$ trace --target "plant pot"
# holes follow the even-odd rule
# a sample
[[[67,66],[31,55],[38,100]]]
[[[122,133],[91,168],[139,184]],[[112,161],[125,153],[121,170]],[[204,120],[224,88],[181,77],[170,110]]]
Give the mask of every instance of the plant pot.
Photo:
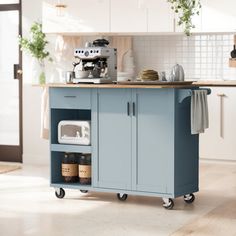
[[[40,65],[41,71],[40,69],[39,76],[39,84],[42,85],[46,83],[45,68],[45,66],[44,65]]]
[[[45,68],[45,67],[44,63],[39,61],[40,60],[34,59],[32,62],[32,83],[38,85],[38,84],[42,85],[46,83]]]

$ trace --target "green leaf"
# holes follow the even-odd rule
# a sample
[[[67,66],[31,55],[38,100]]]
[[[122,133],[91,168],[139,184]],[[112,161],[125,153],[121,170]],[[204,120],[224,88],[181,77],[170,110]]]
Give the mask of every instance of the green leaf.
[[[32,56],[40,61],[42,61],[47,58],[49,58],[50,54],[46,49],[46,44],[47,46],[48,42],[46,39],[46,35],[42,32],[42,24],[37,22],[34,22],[30,29],[30,37],[28,38],[23,38],[19,36],[19,44],[22,51],[25,51],[32,55]]]
[[[179,21],[178,20],[178,25],[184,25],[184,31],[187,36],[191,35],[191,30],[196,27],[192,24],[192,17],[200,14],[201,3],[200,1],[202,0],[167,0],[167,2],[169,2],[172,4],[171,9],[176,13],[178,13]]]

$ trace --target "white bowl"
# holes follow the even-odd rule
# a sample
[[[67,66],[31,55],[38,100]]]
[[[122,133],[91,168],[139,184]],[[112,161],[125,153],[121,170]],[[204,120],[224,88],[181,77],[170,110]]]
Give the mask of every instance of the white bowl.
[[[76,70],[76,78],[87,78],[89,75],[89,71],[82,71],[78,70],[77,72]]]
[[[118,72],[117,74],[118,78],[119,76],[121,77],[125,76],[123,77],[132,76],[130,72]]]
[[[131,77],[119,76],[117,77],[117,81],[126,81],[131,80]]]

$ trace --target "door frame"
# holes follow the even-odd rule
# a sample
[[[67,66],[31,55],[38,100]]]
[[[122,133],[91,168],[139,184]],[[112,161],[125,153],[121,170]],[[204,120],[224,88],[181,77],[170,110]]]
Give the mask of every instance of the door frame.
[[[19,76],[17,78],[19,82],[18,86],[19,100],[19,146],[13,145],[0,145],[0,147],[4,148],[2,152],[1,153],[1,161],[14,162],[21,162],[22,164],[23,143],[23,121],[22,116],[23,118],[22,110],[23,112],[22,97],[22,74],[18,74],[17,76]],[[19,14],[19,26],[18,31],[20,36],[22,36],[22,0],[19,0],[19,3],[9,4],[0,4],[0,12],[3,11],[14,11],[18,10]],[[19,68],[22,69],[22,52],[20,49],[20,45],[19,47]]]

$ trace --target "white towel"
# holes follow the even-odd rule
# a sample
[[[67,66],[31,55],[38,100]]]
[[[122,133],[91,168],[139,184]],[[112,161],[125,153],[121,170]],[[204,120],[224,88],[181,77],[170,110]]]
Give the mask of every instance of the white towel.
[[[205,129],[209,127],[208,109],[207,96],[207,90],[205,90],[201,89],[203,90],[194,90],[192,91],[191,102],[191,133],[193,134],[197,134],[202,133],[206,130]]]
[[[44,139],[49,139],[49,102],[48,87],[45,87],[43,90],[41,101],[41,130],[40,137]]]

